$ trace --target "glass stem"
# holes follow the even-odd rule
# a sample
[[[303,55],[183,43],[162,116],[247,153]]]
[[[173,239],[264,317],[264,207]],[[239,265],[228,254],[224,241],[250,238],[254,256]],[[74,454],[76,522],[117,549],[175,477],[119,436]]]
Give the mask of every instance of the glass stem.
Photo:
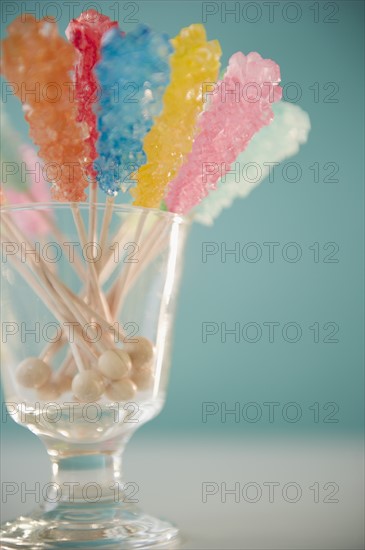
[[[47,449],[51,458],[53,475],[47,496],[48,502],[77,503],[95,503],[105,501],[121,502],[123,493],[122,474],[122,449],[115,452],[81,453],[64,456]]]

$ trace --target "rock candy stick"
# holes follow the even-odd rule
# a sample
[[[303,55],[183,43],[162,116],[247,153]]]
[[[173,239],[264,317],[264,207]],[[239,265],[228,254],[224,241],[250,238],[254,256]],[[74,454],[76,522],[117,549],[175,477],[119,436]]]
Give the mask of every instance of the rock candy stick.
[[[298,153],[300,146],[306,142],[310,128],[310,118],[299,106],[281,101],[273,105],[274,118],[271,124],[261,129],[253,138],[245,151],[240,154],[236,160],[238,164],[239,177],[237,182],[233,164],[232,171],[226,174],[225,181],[220,180],[217,189],[211,192],[193,211],[194,220],[206,225],[211,225],[224,208],[230,207],[235,199],[246,196],[268,176],[271,163],[278,163]],[[249,180],[243,180],[242,173],[243,167],[251,163],[257,167],[257,176]]]
[[[166,186],[176,175],[186,156],[191,150],[197,123],[197,119],[204,106],[203,97],[203,86],[207,83],[215,83],[218,77],[220,62],[221,50],[218,40],[207,42],[204,26],[197,23],[181,30],[179,34],[172,41],[175,50],[170,59],[171,71],[171,80],[165,92],[163,99],[163,112],[156,118],[151,131],[145,136],[144,147],[148,162],[141,167],[136,175],[137,183],[136,187],[131,190],[135,205],[158,208],[163,198]]]
[[[75,60],[75,52],[74,47],[61,38],[58,33],[56,23],[48,17],[39,21],[29,14],[23,15],[12,22],[8,28],[9,35],[3,42],[2,72],[23,104],[23,109],[30,128],[30,134],[35,144],[39,146],[39,155],[49,166],[47,172],[51,181],[53,181],[52,194],[56,200],[75,202],[85,200],[85,189],[88,184],[83,174],[84,154],[84,138],[85,130],[81,124],[77,122],[77,106],[72,96],[71,83],[71,73]]]
[[[92,302],[96,303],[98,309],[103,312],[104,316],[112,322],[110,312],[107,301],[104,295],[103,291],[98,282],[98,278],[94,262],[89,262],[87,296],[90,300],[90,295],[92,290]],[[81,245],[84,250],[87,245],[87,236],[85,227],[81,213],[76,203],[71,204],[74,222],[77,229]]]
[[[257,53],[250,53],[246,56],[239,51],[231,57],[223,80],[219,81],[212,95],[207,110],[202,113],[198,122],[198,132],[191,151],[177,176],[170,184],[167,192],[166,203],[170,211],[186,214],[214,189],[220,176],[230,169],[232,163],[245,148],[255,133],[263,126],[269,124],[273,117],[271,104],[281,98],[281,89],[278,85],[280,78],[279,66],[271,60],[264,59]],[[214,168],[225,163],[225,170],[221,174]]]
[[[112,27],[118,26],[118,23],[112,21],[107,17],[91,9],[84,12],[76,19],[71,20],[66,30],[66,35],[69,40],[75,47],[78,52],[75,68],[75,95],[77,102],[77,121],[85,123],[87,130],[87,134],[85,138],[85,154],[89,160],[89,164],[86,168],[86,172],[94,182],[96,177],[96,173],[93,164],[97,157],[96,144],[98,135],[96,115],[94,109],[97,97],[98,84],[94,69],[95,65],[100,59],[100,50],[102,35]]]
[[[39,280],[42,281],[54,304],[50,309],[56,315],[62,315],[65,320],[71,320],[76,319],[79,325],[75,330],[78,337],[76,344],[84,346],[84,348],[90,346],[84,338],[80,329],[88,319],[95,318],[103,329],[103,335],[101,339],[107,341],[112,338],[107,329],[110,328],[110,322],[96,312],[83,302],[83,300],[69,289],[48,267],[42,260],[38,263],[33,256],[30,256],[30,272],[34,277],[38,276]],[[31,251],[33,246],[28,240],[26,236],[14,225],[8,222],[5,213],[2,217],[2,222],[8,234],[17,242],[24,242]],[[102,341],[98,341],[98,345]]]
[[[7,163],[15,169],[8,175],[4,169],[1,179],[4,178],[3,183],[8,204],[24,204],[41,202],[46,203],[51,202],[49,184],[44,178],[45,168],[39,158],[33,146],[25,144],[21,136],[13,127],[6,111],[2,109],[0,120],[0,127],[1,135],[7,136],[7,140],[3,140],[0,154],[1,164],[5,167]],[[51,229],[65,253],[65,258],[69,256],[64,245],[67,240],[55,222],[53,213],[47,210],[39,209],[30,209],[19,212],[10,212],[9,215],[20,228],[28,235],[46,235]],[[70,265],[83,280],[84,277],[84,269],[79,256],[75,255]],[[26,168],[26,177],[24,182],[23,175],[23,167]]]
[[[28,283],[54,315],[59,322],[63,323],[70,320],[69,312],[63,302],[58,300],[58,296],[53,291],[44,269],[32,259],[33,268],[28,271],[21,260],[19,251],[15,256],[11,258],[17,265],[17,269]],[[2,218],[3,228],[6,234],[16,242],[26,242],[25,236],[20,234],[21,240],[18,239],[18,231],[13,224],[8,224],[6,216],[3,212]],[[81,337],[76,340],[80,346],[88,347],[89,345]],[[78,337],[78,326],[75,332]],[[77,366],[84,368],[82,363]],[[2,233],[0,238],[4,239]]]
[[[94,167],[94,162],[97,158],[96,143],[98,135],[96,115],[94,111],[97,96],[98,84],[94,69],[95,65],[100,59],[100,51],[102,35],[111,28],[118,26],[118,22],[113,22],[107,17],[91,9],[84,12],[76,19],[71,20],[66,30],[66,36],[75,47],[78,52],[77,61],[75,67],[75,93],[78,107],[77,120],[87,125],[88,133],[85,138],[85,155],[89,161],[85,171],[91,180],[89,199],[90,206],[89,213],[89,225],[88,238],[89,242],[95,242],[96,238],[97,213],[95,204],[97,199],[96,171]],[[89,269],[87,281],[87,293],[92,299],[91,286],[91,279],[92,275]]]
[[[133,277],[133,264],[129,261],[126,266],[125,266],[121,275],[118,279],[117,284],[115,290],[113,302],[111,305],[111,310],[115,318],[117,318],[118,313],[123,301],[126,287],[128,282],[129,278]],[[140,214],[136,229],[133,236],[133,242],[140,243],[142,239],[141,238],[146,220],[147,215],[148,217],[149,211],[145,210]]]
[[[103,37],[101,51],[101,59],[95,67],[100,86],[100,108],[97,114],[99,135],[97,146],[99,157],[96,163],[97,179],[101,188],[110,196],[116,196],[121,189],[125,191],[132,182],[128,179],[131,173],[136,171],[147,159],[143,150],[143,141],[153,122],[153,117],[161,112],[163,92],[169,80],[170,70],[168,59],[173,49],[167,35],[151,31],[148,27],[140,25],[135,29],[124,36],[116,29],[110,29]]]

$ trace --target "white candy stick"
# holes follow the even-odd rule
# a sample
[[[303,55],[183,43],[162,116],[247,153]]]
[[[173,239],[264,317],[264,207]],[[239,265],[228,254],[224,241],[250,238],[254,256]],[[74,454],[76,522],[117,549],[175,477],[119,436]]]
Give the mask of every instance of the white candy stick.
[[[132,262],[128,262],[120,278],[116,281],[115,288],[113,296],[113,301],[109,304],[114,317],[120,309],[120,305],[123,300],[123,294],[124,288],[129,277],[132,269]],[[147,210],[141,213],[139,219],[136,230],[134,236],[134,240],[137,244],[141,239],[144,227],[149,211]]]
[[[48,362],[58,351],[60,349],[64,346],[67,340],[64,336],[63,332],[62,335],[60,339],[55,342],[52,342],[47,345],[42,351],[39,356],[39,358],[46,362]]]
[[[38,214],[45,219],[52,229],[53,234],[57,238],[57,242],[61,248],[64,253],[66,258],[69,258],[69,250],[66,249],[64,243],[68,240],[64,234],[60,231],[53,219],[46,210],[41,209],[37,210]],[[81,280],[84,280],[85,276],[85,270],[83,265],[79,257],[76,254],[70,264],[74,270]],[[32,193],[31,189],[27,190],[27,194],[32,202],[36,203],[37,200]]]
[[[111,241],[111,245],[109,247],[102,249],[103,253],[103,261],[99,270],[99,280],[100,284],[102,284],[109,279],[114,271],[118,266],[119,262],[114,258],[118,257],[115,250],[115,246],[120,246],[129,242],[129,238],[132,230],[132,225],[129,217],[128,220],[122,224],[122,226],[117,232]]]
[[[53,273],[43,266],[44,262],[40,261],[39,265],[30,254],[30,264],[28,264],[29,272],[24,266],[18,252],[16,256],[18,261],[18,270],[49,309],[61,324],[70,321],[70,312],[65,304],[54,291],[47,276],[55,277]],[[31,244],[21,232],[11,221],[6,219],[6,216],[3,212],[2,222],[8,235],[16,241],[23,242],[27,245],[29,250],[31,250]],[[79,334],[79,344],[88,351],[89,347]],[[45,286],[41,286],[35,277],[36,273]],[[33,274],[33,278],[28,275],[31,273]],[[33,271],[29,270],[32,265]],[[76,327],[75,333],[79,332]]]
[[[93,181],[90,185],[89,198],[89,216],[88,239],[88,243],[96,243],[96,232],[97,214],[96,207],[97,187]],[[91,270],[90,264],[89,262],[87,272],[88,270],[87,283],[87,294],[90,298],[91,303],[95,303],[93,299],[94,295],[91,291],[91,278],[92,276],[90,272]],[[94,259],[95,257],[94,253],[93,255]]]
[[[106,246],[110,223],[112,218],[115,199],[112,197],[107,196],[102,225],[99,241],[99,244],[103,253]]]
[[[90,285],[95,293],[95,297],[97,301],[98,305],[105,316],[112,323],[112,318],[107,301],[102,291],[98,282],[97,275],[94,262],[90,260],[89,265]],[[75,224],[79,235],[80,243],[84,249],[87,244],[87,236],[85,228],[80,212],[79,208],[76,203],[72,203],[71,206]]]

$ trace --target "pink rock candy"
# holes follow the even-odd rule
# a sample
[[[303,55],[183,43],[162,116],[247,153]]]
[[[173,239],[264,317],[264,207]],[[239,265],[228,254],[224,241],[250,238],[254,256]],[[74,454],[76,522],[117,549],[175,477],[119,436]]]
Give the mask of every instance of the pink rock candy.
[[[48,184],[43,177],[40,160],[32,146],[24,145],[20,149],[21,157],[31,175],[31,185],[29,189],[19,191],[10,187],[6,188],[5,194],[8,204],[13,205],[17,205],[35,203],[44,203],[51,202],[50,190]],[[50,222],[53,219],[50,213],[47,217],[43,216],[36,208],[23,211],[17,212],[12,212],[12,216],[19,228],[23,231],[25,235],[46,235],[50,230]]]
[[[280,79],[280,70],[277,64],[271,60],[262,58],[257,52],[250,53],[246,56],[239,51],[231,57],[223,80],[218,82],[212,91],[210,102],[206,111],[201,114],[198,123],[198,133],[195,139],[192,150],[178,174],[170,183],[165,201],[169,210],[185,215],[215,188],[219,179],[226,173],[239,154],[244,150],[255,133],[271,122],[273,115],[271,104],[281,99],[282,91],[279,85]]]

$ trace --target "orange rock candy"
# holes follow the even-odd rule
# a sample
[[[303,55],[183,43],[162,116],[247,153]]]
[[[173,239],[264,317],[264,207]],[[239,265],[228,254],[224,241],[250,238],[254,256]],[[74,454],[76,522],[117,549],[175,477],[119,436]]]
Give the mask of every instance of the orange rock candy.
[[[83,168],[90,160],[84,156],[84,130],[82,124],[76,122],[77,114],[77,105],[73,96],[72,72],[76,57],[75,48],[60,37],[55,22],[49,18],[38,21],[31,15],[23,15],[11,23],[8,28],[9,36],[2,41],[3,50],[1,71],[13,88],[14,92],[22,102],[25,115],[30,127],[30,134],[35,144],[39,146],[38,154],[45,162],[48,178],[52,183],[52,195],[57,201],[81,201],[86,199],[85,189],[88,184]]]

